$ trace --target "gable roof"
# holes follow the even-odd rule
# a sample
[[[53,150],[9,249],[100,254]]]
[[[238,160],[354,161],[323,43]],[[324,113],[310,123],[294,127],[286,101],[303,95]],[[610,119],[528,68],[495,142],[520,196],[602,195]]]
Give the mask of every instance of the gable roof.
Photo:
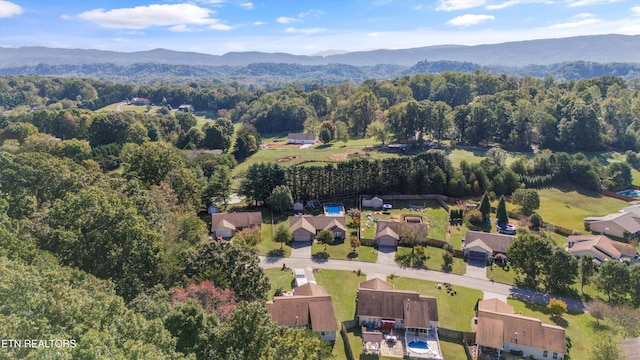
[[[327,217],[299,216],[292,216],[290,219],[290,231],[295,231],[302,228],[313,234],[321,230],[329,230],[333,232],[337,230],[347,231],[345,217],[333,217],[335,216]]]
[[[315,134],[303,133],[288,133],[288,137],[287,135],[288,140],[294,140],[315,141],[317,137]]]
[[[310,326],[313,331],[335,331],[338,329],[333,306],[331,296],[327,295],[326,291],[322,286],[310,283],[308,283],[294,290],[294,296],[283,296],[275,297],[273,301],[266,302],[266,306],[274,321],[280,326]]]
[[[620,212],[622,213],[609,214],[602,217],[588,217],[583,220],[590,223],[610,222],[618,226],[631,234],[634,234],[640,232],[640,223],[638,219],[638,215],[633,212]]]
[[[583,251],[589,251],[593,253],[601,260],[618,259],[623,256],[629,257],[633,257],[637,254],[637,249],[631,245],[613,240],[604,235],[572,235],[567,237],[568,243],[573,244],[569,249],[570,254]]]
[[[465,247],[469,247],[477,240],[478,240],[492,251],[497,252],[506,253],[508,248],[514,241],[514,236],[510,235],[500,234],[495,234],[477,231],[468,231],[465,237]]]
[[[378,220],[376,224],[376,233],[375,238],[386,235],[391,236],[398,240],[402,238],[408,231],[414,231],[419,232],[424,231],[426,232],[428,228],[428,224],[416,223],[399,222],[388,220]]]
[[[241,212],[237,213],[215,213],[211,214],[212,218],[212,232],[219,228],[224,227],[230,228],[234,229],[260,225],[262,222],[262,212]]]
[[[562,327],[544,324],[538,319],[515,314],[513,312],[513,308],[507,304],[497,299],[480,301],[478,305],[478,321],[476,333],[476,343],[498,349],[503,349],[503,343],[516,343],[522,345],[564,354],[566,353],[566,346],[565,331]]]
[[[374,278],[372,279],[359,284],[359,289],[385,290],[393,290],[394,286],[379,278]]]
[[[490,254],[494,251],[480,239],[476,239],[470,243],[465,242],[464,249],[469,249],[478,247],[485,251],[485,252]]]
[[[405,319],[405,326],[412,327],[424,328],[428,327],[430,321],[438,321],[437,304],[435,297],[426,296],[422,296],[416,292],[408,291],[393,290],[393,285],[387,283],[379,279],[372,279],[359,285],[359,289],[357,299],[357,315],[396,319]]]

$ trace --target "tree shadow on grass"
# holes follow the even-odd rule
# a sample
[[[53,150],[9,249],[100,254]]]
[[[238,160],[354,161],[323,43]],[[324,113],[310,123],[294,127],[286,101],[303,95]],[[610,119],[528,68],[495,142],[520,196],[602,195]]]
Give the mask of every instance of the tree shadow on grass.
[[[400,255],[396,255],[396,260],[401,266],[405,267],[418,268],[418,269],[423,268],[427,268],[425,264],[427,257],[424,255],[420,255],[416,253],[412,252],[407,254]]]
[[[357,259],[359,255],[358,252],[354,251],[351,251],[347,256],[347,258],[351,260],[356,259]]]
[[[569,325],[568,321],[562,317],[560,316],[550,316],[550,320],[555,324],[563,328],[567,328]]]
[[[284,257],[285,251],[284,249],[272,249],[274,250],[270,250],[267,254],[268,257]]]
[[[328,144],[324,144],[316,146],[316,149],[323,149],[332,147],[334,145],[331,143],[326,143]]]

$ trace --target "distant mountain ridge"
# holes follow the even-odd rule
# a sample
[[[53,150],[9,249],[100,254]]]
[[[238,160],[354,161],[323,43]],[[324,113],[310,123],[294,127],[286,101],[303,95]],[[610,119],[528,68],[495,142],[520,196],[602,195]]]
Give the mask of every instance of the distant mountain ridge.
[[[531,65],[546,65],[576,61],[604,63],[640,63],[640,35],[618,35],[612,34],[523,41],[471,46],[455,45],[443,45],[397,50],[378,50],[331,54],[324,56],[295,55],[283,53],[245,52],[232,52],[221,55],[213,55],[191,52],[182,52],[163,49],[125,53],[121,52],[86,49],[70,49],[39,47],[0,48],[0,68],[34,66],[39,64],[58,65],[80,65],[106,63],[122,66],[145,63],[200,66],[244,66],[255,63],[277,63],[307,65],[317,65],[340,64],[356,66],[371,66],[383,64],[407,66],[412,66],[421,61],[448,61],[469,62],[484,66],[497,66],[520,67]]]

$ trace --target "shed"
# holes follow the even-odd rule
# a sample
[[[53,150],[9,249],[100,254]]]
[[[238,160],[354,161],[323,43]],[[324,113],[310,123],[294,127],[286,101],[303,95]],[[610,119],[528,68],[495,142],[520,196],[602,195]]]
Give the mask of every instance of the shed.
[[[382,207],[384,202],[382,198],[376,196],[374,197],[369,199],[365,198],[362,199],[362,207],[366,207],[371,208],[378,209]]]
[[[303,211],[304,209],[304,203],[302,201],[298,200],[294,202],[293,206],[293,210],[296,211]]]

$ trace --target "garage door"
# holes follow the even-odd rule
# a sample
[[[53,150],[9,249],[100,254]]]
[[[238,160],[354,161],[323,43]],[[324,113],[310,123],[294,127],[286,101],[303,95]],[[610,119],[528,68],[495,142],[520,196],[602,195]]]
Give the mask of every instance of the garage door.
[[[390,237],[381,237],[379,238],[378,239],[378,245],[383,246],[396,246],[396,240]]]
[[[486,260],[486,253],[477,251],[469,251],[469,259],[477,259]]]
[[[311,240],[310,234],[308,232],[304,231],[300,232],[295,232],[293,233],[293,237],[294,241],[303,241],[307,242]]]

